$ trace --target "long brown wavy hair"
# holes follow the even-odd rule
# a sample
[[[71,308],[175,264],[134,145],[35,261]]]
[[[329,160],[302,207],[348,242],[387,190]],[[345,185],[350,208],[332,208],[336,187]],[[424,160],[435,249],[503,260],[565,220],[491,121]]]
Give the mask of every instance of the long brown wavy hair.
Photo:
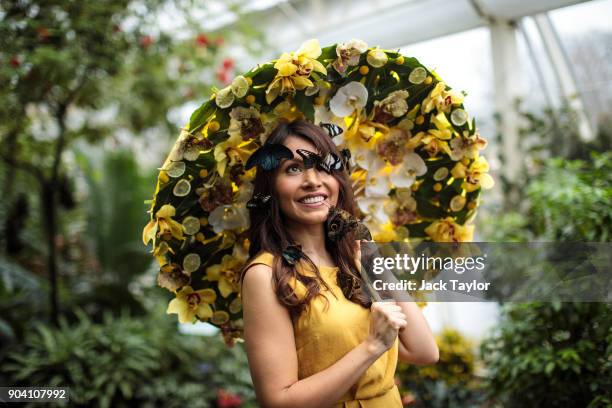
[[[285,217],[280,209],[277,193],[274,188],[277,169],[268,171],[258,168],[255,176],[253,195],[261,193],[272,196],[270,207],[265,210],[251,209],[249,213],[251,224],[247,233],[250,241],[249,254],[250,259],[261,252],[266,251],[274,254],[273,271],[273,279],[277,297],[289,310],[293,319],[297,318],[308,306],[312,298],[320,294],[321,286],[330,289],[326,282],[322,279],[318,268],[306,254],[302,254],[301,262],[305,261],[315,273],[314,277],[305,276],[297,272],[296,268],[283,262],[282,251],[288,245],[296,243],[285,227]],[[367,294],[363,292],[358,267],[355,261],[355,238],[353,233],[349,233],[337,242],[332,242],[326,237],[325,245],[339,269],[337,276],[338,285],[347,299],[366,308],[370,308],[371,300]],[[322,156],[332,153],[339,155],[337,148],[325,130],[305,120],[299,119],[291,122],[282,121],[271,133],[266,142],[282,144],[288,136],[298,136],[312,143]],[[342,171],[331,173],[339,183],[338,207],[354,215],[356,210],[351,183],[346,168]],[[293,277],[303,283],[307,290],[305,296],[300,299],[288,283]],[[241,284],[247,268],[243,268],[240,275]]]

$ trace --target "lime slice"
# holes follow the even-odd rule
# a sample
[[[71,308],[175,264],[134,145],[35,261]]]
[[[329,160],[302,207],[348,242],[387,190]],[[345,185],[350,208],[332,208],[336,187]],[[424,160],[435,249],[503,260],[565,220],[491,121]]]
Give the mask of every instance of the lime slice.
[[[207,288],[200,291],[198,291],[200,295],[203,302],[211,304],[216,300],[216,293],[213,289],[209,288]]]
[[[452,211],[457,212],[463,209],[466,203],[466,197],[460,195],[456,195],[451,199],[450,203],[450,207]]]
[[[175,161],[177,162],[172,162],[164,169],[169,176],[174,177],[180,177],[185,171],[186,166],[184,162],[180,161]]]
[[[408,78],[411,83],[415,84],[419,84],[423,82],[426,78],[427,74],[426,70],[422,67],[418,67],[413,70],[410,73]]]
[[[462,109],[458,108],[460,109],[455,109],[451,114],[451,120],[453,124],[457,126],[461,126],[465,124],[467,122],[468,116],[466,112]]]
[[[199,219],[193,216],[187,216],[183,221],[183,226],[186,234],[190,235],[194,235],[199,232],[200,227],[200,223]]]
[[[233,103],[235,98],[230,86],[229,86],[217,92],[215,99],[215,103],[216,103],[218,107],[224,109],[230,107]]]
[[[199,157],[200,151],[199,147],[197,146],[190,146],[189,148],[184,151],[183,157],[184,159],[190,161],[194,161]]]
[[[433,176],[434,180],[439,181],[443,180],[444,179],[448,176],[449,172],[448,168],[444,167],[441,167],[435,172]]]
[[[189,273],[189,274],[197,270],[199,267],[201,263],[200,257],[198,254],[194,253],[189,253],[191,254],[186,255],[184,259],[183,260],[183,269],[185,273]]]
[[[242,310],[242,306],[241,299],[237,297],[230,303],[229,307],[229,311],[234,314],[238,313]]]
[[[310,96],[314,95],[319,92],[319,87],[315,85],[316,86],[310,86],[305,89],[305,96]]]
[[[239,98],[240,98],[244,97],[247,93],[249,89],[249,84],[247,80],[244,76],[240,75],[236,77],[235,77],[231,84],[231,90],[234,95]]]
[[[229,314],[225,311],[220,310],[222,311],[215,311],[210,321],[214,324],[220,325],[226,323],[229,319]]]
[[[178,197],[183,197],[189,194],[191,190],[191,186],[189,182],[185,179],[180,179],[174,187],[173,192],[174,195]]]

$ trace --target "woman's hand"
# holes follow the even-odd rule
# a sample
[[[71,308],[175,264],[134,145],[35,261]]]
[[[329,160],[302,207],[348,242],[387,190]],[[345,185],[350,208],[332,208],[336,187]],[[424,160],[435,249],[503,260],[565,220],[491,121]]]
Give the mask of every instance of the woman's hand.
[[[392,346],[398,335],[398,331],[407,325],[406,317],[401,308],[394,302],[387,301],[385,302],[373,302],[371,308],[370,325],[369,334],[366,341],[371,347],[373,351],[382,354]]]

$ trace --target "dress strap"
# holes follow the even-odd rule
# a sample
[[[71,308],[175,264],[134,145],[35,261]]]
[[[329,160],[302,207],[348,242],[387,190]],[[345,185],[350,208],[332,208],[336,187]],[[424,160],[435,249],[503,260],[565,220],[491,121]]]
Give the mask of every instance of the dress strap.
[[[251,260],[248,260],[243,269],[240,280],[240,285],[242,289],[242,284],[245,275],[248,269],[257,264],[263,264],[272,267],[274,259],[274,255],[269,252],[260,252],[260,253],[251,258]]]

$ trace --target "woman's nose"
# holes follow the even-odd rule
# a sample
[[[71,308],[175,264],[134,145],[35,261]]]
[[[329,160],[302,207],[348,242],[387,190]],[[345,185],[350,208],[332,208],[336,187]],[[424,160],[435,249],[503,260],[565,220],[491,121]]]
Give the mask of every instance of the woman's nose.
[[[315,168],[311,168],[304,171],[304,184],[309,185],[315,186],[319,186],[321,183],[321,181],[319,173]]]

